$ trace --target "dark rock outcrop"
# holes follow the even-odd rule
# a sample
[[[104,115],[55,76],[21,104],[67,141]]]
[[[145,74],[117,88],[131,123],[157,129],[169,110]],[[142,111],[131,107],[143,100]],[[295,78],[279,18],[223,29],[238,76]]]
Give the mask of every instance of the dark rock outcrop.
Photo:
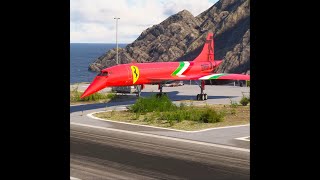
[[[171,16],[159,24],[145,30],[141,34],[133,43],[129,44],[124,48],[119,48],[119,63],[129,63],[133,60],[137,62],[160,62],[190,60],[194,59],[200,52],[204,43],[208,31],[213,31],[215,40],[215,59],[220,59],[224,60],[216,72],[250,73],[250,0],[220,0],[207,10],[195,17],[191,13],[186,10],[181,11],[176,14]],[[112,66],[116,64],[116,53],[115,49],[111,49],[103,55],[97,59],[89,66],[89,70],[98,71],[104,68]]]

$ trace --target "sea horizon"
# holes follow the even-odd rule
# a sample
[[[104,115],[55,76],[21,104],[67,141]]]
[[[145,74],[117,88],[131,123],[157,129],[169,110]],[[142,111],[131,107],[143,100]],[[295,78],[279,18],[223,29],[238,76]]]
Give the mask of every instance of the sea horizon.
[[[91,82],[97,74],[97,72],[93,72],[88,70],[89,65],[95,60],[99,57],[103,55],[109,50],[116,47],[116,43],[71,43],[70,41],[70,84],[85,82]],[[123,43],[117,45],[121,48],[125,47],[128,44],[121,44]]]

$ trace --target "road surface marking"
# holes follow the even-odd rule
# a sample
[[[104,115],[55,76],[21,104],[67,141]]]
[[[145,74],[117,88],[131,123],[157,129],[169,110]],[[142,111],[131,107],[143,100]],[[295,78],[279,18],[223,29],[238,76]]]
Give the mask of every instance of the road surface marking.
[[[245,141],[249,141],[250,143],[250,139],[246,139],[250,137],[251,136],[247,136],[243,137],[236,138],[234,139]]]
[[[70,124],[76,125],[80,126],[93,128],[106,130],[110,131],[114,131],[131,134],[139,135],[143,136],[147,136],[157,138],[170,140],[183,142],[195,144],[221,148],[240,151],[246,152],[250,152],[250,149],[241,148],[229,146],[217,144],[202,142],[201,142],[190,140],[176,138],[163,136],[158,135],[135,132],[124,130],[109,128],[96,126],[84,124],[71,122]]]
[[[74,177],[70,177],[70,180],[82,180]]]

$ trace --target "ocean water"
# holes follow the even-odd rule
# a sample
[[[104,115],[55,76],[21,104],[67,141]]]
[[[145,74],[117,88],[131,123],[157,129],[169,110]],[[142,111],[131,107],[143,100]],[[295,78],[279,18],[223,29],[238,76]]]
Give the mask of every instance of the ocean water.
[[[94,72],[88,71],[88,67],[90,63],[91,63],[97,58],[104,54],[107,51],[112,48],[116,48],[116,44],[104,44],[84,43],[70,43],[70,82],[71,84],[75,83],[84,82],[91,82],[97,74],[98,73]],[[118,44],[119,47],[124,47],[127,45],[125,44]]]

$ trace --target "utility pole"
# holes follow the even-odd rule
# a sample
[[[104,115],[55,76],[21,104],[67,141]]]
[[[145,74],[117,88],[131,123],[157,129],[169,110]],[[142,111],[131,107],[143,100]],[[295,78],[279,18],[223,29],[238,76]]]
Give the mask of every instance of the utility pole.
[[[117,38],[118,24],[118,19],[121,19],[117,17],[113,18],[116,19],[116,63],[119,64],[118,59],[118,42]]]

